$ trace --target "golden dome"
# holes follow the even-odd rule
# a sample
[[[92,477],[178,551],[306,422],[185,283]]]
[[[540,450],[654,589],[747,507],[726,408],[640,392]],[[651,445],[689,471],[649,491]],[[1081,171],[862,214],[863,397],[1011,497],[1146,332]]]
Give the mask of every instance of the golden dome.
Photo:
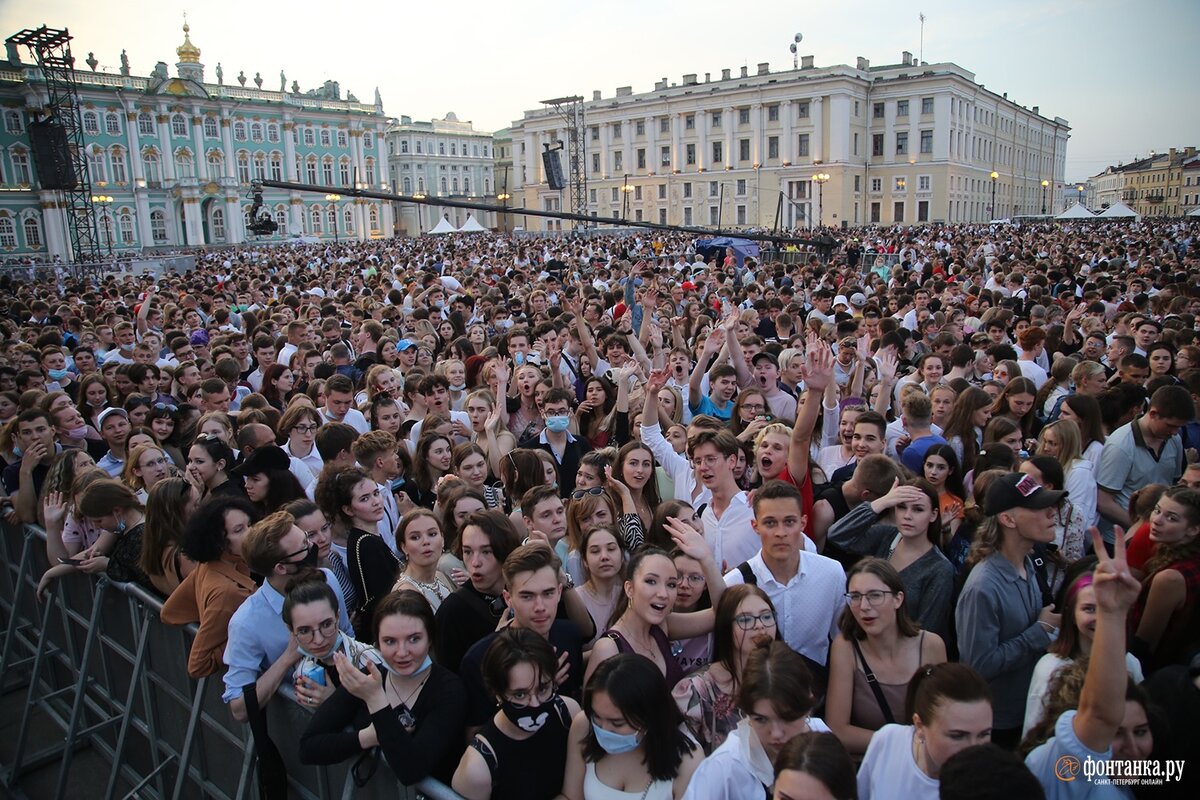
[[[189,36],[190,28],[186,22],[183,26],[183,31],[185,35],[185,42],[176,49],[180,63],[199,63],[201,51],[190,40]]]

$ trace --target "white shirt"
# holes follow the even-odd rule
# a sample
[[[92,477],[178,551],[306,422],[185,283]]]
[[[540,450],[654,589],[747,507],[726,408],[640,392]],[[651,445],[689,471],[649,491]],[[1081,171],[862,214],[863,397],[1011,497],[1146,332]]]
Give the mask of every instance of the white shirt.
[[[384,510],[384,514],[377,524],[377,530],[379,534],[387,543],[389,547],[399,558],[400,554],[396,539],[396,531],[400,521],[400,514],[397,501],[389,486],[385,484],[377,484],[379,494]]]
[[[261,366],[247,375],[246,381],[255,392],[261,392],[264,376]]]
[[[761,543],[751,524],[753,513],[748,501],[746,492],[740,491],[732,497],[728,506],[718,519],[710,500],[701,517],[704,528],[705,539],[713,553],[715,561],[722,569],[733,568],[752,557],[760,549]]]
[[[771,599],[778,615],[779,628],[786,643],[794,650],[821,664],[827,664],[830,639],[839,634],[838,621],[845,607],[844,594],[846,587],[845,573],[841,564],[835,560],[817,554],[811,540],[805,537],[805,552],[801,554],[798,572],[785,585],[778,582],[764,563],[760,549],[748,562],[758,585]],[[734,568],[724,576],[726,585],[730,587],[744,582],[740,570]]]
[[[939,781],[926,775],[917,765],[913,756],[913,740],[916,728],[908,725],[886,724],[873,735],[859,770],[857,779],[859,800],[870,800],[874,798],[903,798],[907,800],[939,800]]]
[[[449,415],[451,422],[461,422],[469,431],[471,428],[471,423],[469,415],[466,412],[450,410]],[[424,420],[418,420],[413,426],[410,431],[409,438],[412,451],[415,452],[416,445],[419,440],[422,426]],[[453,437],[455,445],[469,440],[468,438],[460,436]]]
[[[319,477],[324,467],[324,463],[315,445],[311,448],[309,453],[305,456],[296,455],[290,448],[290,442],[285,442],[282,448],[289,456],[293,462],[299,461],[309,470],[310,476],[314,479]],[[293,464],[291,471],[299,478],[304,485],[304,480],[297,471]]]
[[[657,461],[674,483],[674,498],[691,504],[695,507],[704,502],[710,502],[711,494],[706,487],[700,487],[701,493],[696,495],[697,483],[693,466],[685,455],[675,452],[669,441],[665,439],[658,425],[644,426],[640,427],[640,440],[649,448]]]
[[[763,800],[766,787],[774,784],[774,769],[757,736],[749,726],[748,720],[743,719],[727,737],[724,743],[698,765],[682,800]],[[831,732],[822,719],[809,718],[809,729],[814,732]]]
[[[357,431],[360,435],[367,433],[370,429],[369,423],[364,415],[356,409],[352,408],[348,410],[343,419],[338,420],[329,415],[328,411],[322,407],[321,412],[327,422],[342,422],[349,425]]]
[[[1040,390],[1042,386],[1048,379],[1048,373],[1040,365],[1033,361],[1019,360],[1017,363],[1020,368],[1023,376],[1031,380],[1034,384],[1036,389]]]

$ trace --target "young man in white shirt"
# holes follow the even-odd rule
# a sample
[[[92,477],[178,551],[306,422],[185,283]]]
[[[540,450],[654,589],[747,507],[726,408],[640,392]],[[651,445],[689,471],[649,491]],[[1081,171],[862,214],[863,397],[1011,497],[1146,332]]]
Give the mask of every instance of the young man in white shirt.
[[[340,374],[335,374],[326,381],[326,402],[322,412],[327,422],[343,422],[354,428],[360,435],[366,433],[370,428],[369,424],[363,414],[353,407],[353,384],[349,378]]]
[[[698,478],[711,493],[711,499],[701,515],[706,540],[718,565],[725,569],[733,567],[752,557],[758,548],[759,543],[752,527],[753,513],[748,503],[746,493],[739,488],[732,473],[740,448],[736,438],[728,429],[699,431],[689,439],[688,449]]]
[[[844,607],[845,572],[839,562],[812,552],[802,553],[805,523],[802,496],[797,488],[782,481],[769,481],[755,492],[751,524],[760,541],[760,548],[755,555],[726,574],[725,579],[727,585],[749,582],[756,584],[771,597],[777,616],[777,626],[788,645],[801,654],[822,665],[827,663],[830,639],[837,634],[838,620]]]

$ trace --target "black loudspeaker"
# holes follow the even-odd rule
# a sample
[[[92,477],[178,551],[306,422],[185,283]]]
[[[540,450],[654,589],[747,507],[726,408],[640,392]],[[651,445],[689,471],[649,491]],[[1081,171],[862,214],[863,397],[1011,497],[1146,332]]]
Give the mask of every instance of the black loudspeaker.
[[[78,185],[64,128],[52,120],[33,121],[29,125],[30,143],[33,151],[34,163],[41,189],[62,190],[74,190]]]
[[[549,187],[554,190],[561,190],[565,188],[565,182],[562,169],[559,151],[544,150],[542,154],[543,161]]]

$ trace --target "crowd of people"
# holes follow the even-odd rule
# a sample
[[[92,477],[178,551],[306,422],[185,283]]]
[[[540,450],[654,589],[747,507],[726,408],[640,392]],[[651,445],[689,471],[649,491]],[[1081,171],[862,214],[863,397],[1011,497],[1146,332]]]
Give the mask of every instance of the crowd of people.
[[[404,785],[434,776],[469,800],[803,798],[1116,797],[1164,791],[1063,774],[1061,763],[1183,760],[1198,755],[1194,721],[1200,708],[1200,224],[1152,222],[1063,225],[938,226],[833,232],[818,251],[710,252],[679,233],[539,239],[488,234],[204,252],[186,275],[0,280],[0,444],[5,520],[44,526],[49,564],[37,593],[73,571],[139,584],[163,596],[162,621],[199,626],[187,660],[191,676],[222,675],[231,716],[253,725],[284,683],[312,714],[297,755],[306,764],[353,762],[355,779],[368,780],[382,758]]]

